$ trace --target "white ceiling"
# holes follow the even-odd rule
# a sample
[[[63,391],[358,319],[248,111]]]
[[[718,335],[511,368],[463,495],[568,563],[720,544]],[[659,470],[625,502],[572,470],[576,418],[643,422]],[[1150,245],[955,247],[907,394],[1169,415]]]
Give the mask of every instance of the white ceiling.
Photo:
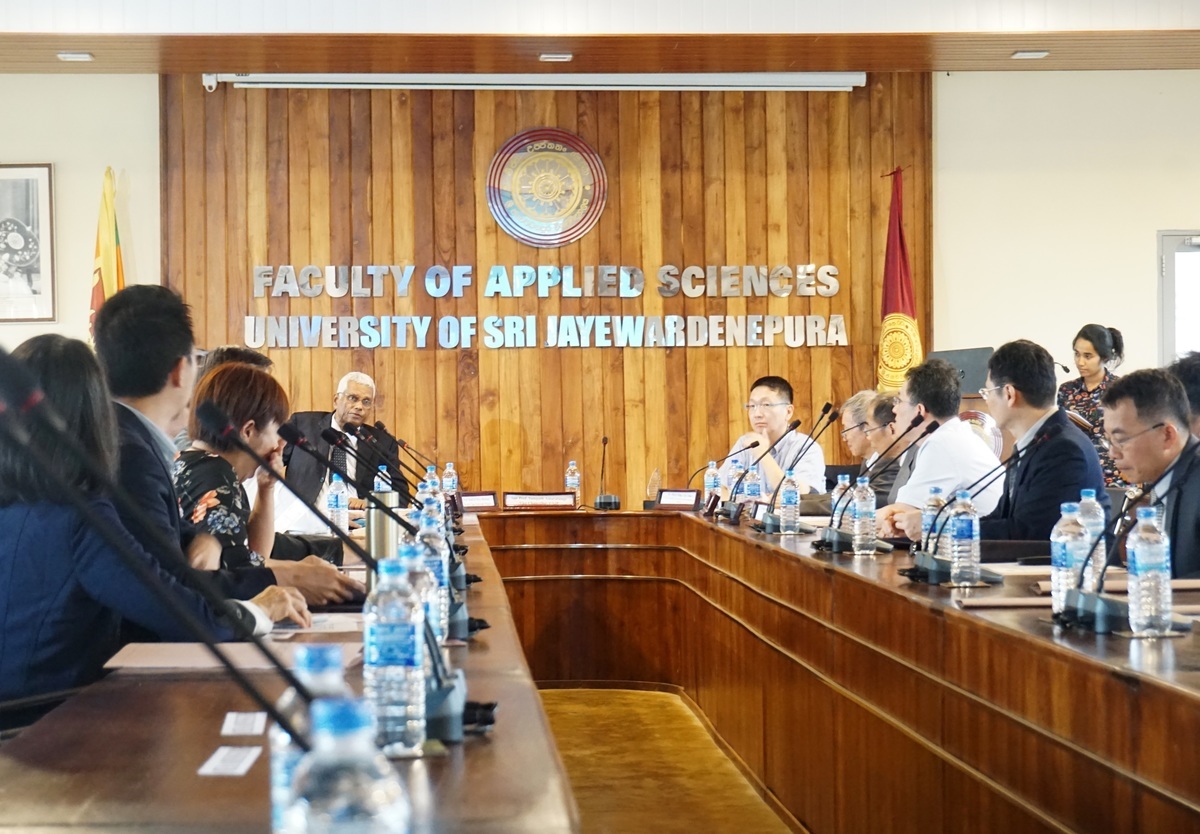
[[[744,33],[1004,32],[1200,29],[1200,0],[739,0],[561,0],[546,2],[499,0],[341,0],[335,4],[316,0],[207,0],[203,4],[181,0],[0,0],[0,32],[123,33],[190,34],[215,33],[334,33],[599,34],[612,33],[699,34]]]

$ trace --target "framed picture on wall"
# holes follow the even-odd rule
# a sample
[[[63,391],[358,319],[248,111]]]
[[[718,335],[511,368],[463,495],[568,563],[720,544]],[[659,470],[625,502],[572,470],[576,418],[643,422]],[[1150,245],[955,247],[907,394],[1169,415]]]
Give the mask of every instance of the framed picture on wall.
[[[52,165],[48,164],[0,164],[0,321],[53,321],[55,317],[55,284],[53,238]]]

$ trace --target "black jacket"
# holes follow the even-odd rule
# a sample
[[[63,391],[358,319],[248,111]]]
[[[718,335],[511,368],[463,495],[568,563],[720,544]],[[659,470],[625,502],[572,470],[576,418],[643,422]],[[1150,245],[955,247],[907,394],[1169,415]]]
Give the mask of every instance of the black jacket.
[[[1046,420],[1041,430],[1042,434],[1057,424],[1062,427],[1060,433],[1023,453],[1014,468],[1005,475],[1004,493],[997,507],[980,521],[981,539],[1038,540],[1048,539],[1052,529],[1061,516],[1061,503],[1080,501],[1080,489],[1093,488],[1107,518],[1111,515],[1111,503],[1105,489],[1104,477],[1097,452],[1089,437],[1071,422],[1064,411],[1059,409]]]
[[[160,557],[151,537],[138,521],[124,513],[120,513],[122,522],[147,552],[157,556],[161,565],[175,577],[187,580],[177,560],[186,561],[182,547],[193,535],[190,524],[182,521],[171,474],[148,428],[127,408],[119,404],[115,406],[119,432],[119,485],[131,496],[156,529],[163,533],[170,542],[179,544],[173,558]],[[224,594],[235,599],[248,600],[276,582],[273,572],[265,567],[207,572]]]
[[[1173,578],[1200,578],[1200,441],[1193,437],[1188,442],[1172,475],[1170,493],[1167,498],[1166,531],[1170,539]]]

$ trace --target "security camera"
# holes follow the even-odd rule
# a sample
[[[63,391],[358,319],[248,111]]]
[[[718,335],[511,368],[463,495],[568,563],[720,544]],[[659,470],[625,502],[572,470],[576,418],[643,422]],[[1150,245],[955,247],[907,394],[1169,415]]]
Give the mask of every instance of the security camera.
[[[217,74],[206,73],[202,75],[202,82],[205,90],[210,93],[216,91],[218,85]]]

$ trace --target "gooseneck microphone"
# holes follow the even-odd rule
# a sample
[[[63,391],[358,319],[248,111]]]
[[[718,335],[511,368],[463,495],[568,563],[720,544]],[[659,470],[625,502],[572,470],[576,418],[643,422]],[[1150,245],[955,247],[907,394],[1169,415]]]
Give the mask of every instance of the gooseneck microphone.
[[[750,449],[756,448],[760,445],[759,441],[755,440],[743,447],[736,449],[725,456],[713,462],[719,464],[732,457]],[[692,473],[687,482],[687,486],[690,487],[690,484],[698,474],[707,470],[707,463]]]
[[[405,450],[419,465],[423,466],[432,465],[436,467],[437,463],[432,459],[412,446],[402,439],[396,438],[399,447]],[[373,426],[382,431],[386,431],[386,428],[382,421],[377,421]]]
[[[332,466],[332,459],[323,455],[303,436],[292,426],[289,430],[288,436],[285,436],[281,427],[280,435],[288,442],[298,447],[340,476],[349,488],[352,484],[347,473]],[[347,440],[347,436],[331,427],[325,427],[321,433],[321,438],[332,447],[340,448],[360,465],[370,469],[370,464]],[[413,506],[418,506],[412,489],[405,496]],[[385,474],[389,483],[394,484],[393,473],[385,468]],[[405,485],[409,485],[406,479],[401,479]]]
[[[424,478],[425,464],[417,460],[423,471],[418,471],[397,455],[397,463],[419,482]],[[361,425],[356,427],[352,433],[361,440],[365,440],[378,448],[378,440],[374,435],[367,431],[365,426]],[[382,421],[376,421],[373,427],[379,432],[397,444],[397,448],[405,448],[404,442],[391,435]],[[410,457],[416,460],[412,452],[406,449]],[[415,482],[409,482],[411,486],[415,486]]]
[[[361,425],[346,424],[344,428],[345,434],[358,440],[362,446],[356,447],[343,442],[342,446],[348,454],[352,454],[359,463],[366,463],[375,472],[382,464],[387,482],[394,488],[401,484],[409,491],[410,495],[415,491],[415,485],[407,479],[404,475],[386,456],[380,447],[376,438]],[[375,462],[364,461],[365,455],[359,454],[359,449],[369,452]],[[324,430],[321,435],[324,439]],[[333,432],[331,428],[326,430]]]
[[[816,443],[825,430],[838,419],[839,412],[836,408],[830,413],[831,404],[827,402],[820,415],[815,426],[821,427],[803,443],[800,449],[789,464],[783,468],[785,476],[788,469],[795,469],[800,462]],[[766,513],[772,515],[784,480],[782,477],[772,493]],[[821,419],[826,417],[828,415],[826,422],[821,426]]]
[[[935,431],[939,425],[938,421],[931,421],[920,434],[903,449],[899,454],[892,458],[885,457],[907,434],[922,425],[923,418],[919,415],[913,418],[909,426],[894,439],[884,451],[876,462],[862,473],[869,478],[869,483],[872,483],[888,471],[899,466],[905,455],[923,438]],[[840,527],[842,517],[849,505],[842,506],[843,501],[852,501],[852,489],[842,494],[830,509],[829,528]],[[878,471],[874,471],[878,467]]]
[[[732,486],[728,500],[723,503],[720,510],[720,516],[731,523],[736,523],[740,515],[741,506],[735,499],[742,483],[752,469],[769,454],[773,451],[782,440],[798,428],[802,420],[796,419],[789,423],[785,430],[764,452],[754,459],[750,466],[746,468]]]
[[[78,462],[118,509],[136,521],[163,562],[171,565],[183,584],[195,590],[218,615],[232,605],[203,572],[192,570],[177,553],[179,544],[170,542],[165,533],[151,522],[142,509],[82,445],[45,398],[44,393],[26,367],[0,347],[0,431],[23,450],[57,487],[61,496],[106,543],[139,580],[216,659],[234,681],[249,696],[304,750],[311,750],[309,741],[218,647],[208,629],[193,612],[183,605],[163,582],[151,562],[128,546],[129,532],[98,513],[92,505],[92,499],[62,475],[46,453],[40,449],[21,420],[30,424],[37,418],[55,436],[58,450],[63,450]],[[314,696],[258,637],[238,618],[229,614],[225,618],[234,632],[254,645],[280,675],[308,703]]]
[[[595,503],[596,510],[620,510],[620,500],[618,496],[605,492],[606,455],[609,438],[606,436],[602,436],[602,460],[600,472],[600,493],[597,497]]]

